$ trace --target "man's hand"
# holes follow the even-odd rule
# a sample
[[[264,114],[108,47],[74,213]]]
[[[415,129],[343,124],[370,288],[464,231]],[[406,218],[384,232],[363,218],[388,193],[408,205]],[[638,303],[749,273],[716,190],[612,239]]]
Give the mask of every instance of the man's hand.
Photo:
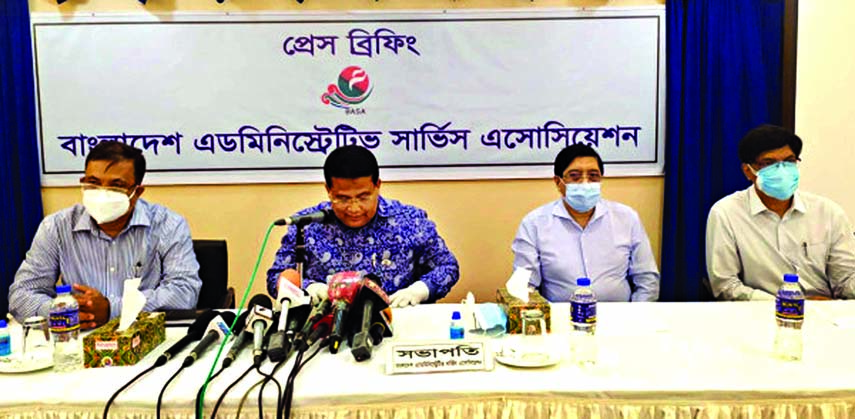
[[[321,301],[328,298],[328,285],[323,283],[317,282],[312,282],[306,289],[307,293],[312,297],[312,303],[316,304]]]
[[[428,299],[430,295],[430,291],[427,286],[423,281],[419,280],[406,288],[398,291],[390,296],[390,305],[397,308],[409,306],[415,306]]]
[[[110,317],[110,301],[105,297],[96,289],[86,286],[77,284],[73,284],[73,289],[78,292],[73,294],[79,305],[79,323],[82,330],[93,329],[106,323]]]

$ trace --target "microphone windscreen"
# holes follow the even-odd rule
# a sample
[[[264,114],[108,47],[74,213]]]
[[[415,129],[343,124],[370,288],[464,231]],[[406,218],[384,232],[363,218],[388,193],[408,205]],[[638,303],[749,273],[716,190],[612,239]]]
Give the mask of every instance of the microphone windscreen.
[[[256,294],[251,298],[246,307],[251,310],[253,306],[259,305],[268,309],[272,309],[273,305],[271,299],[267,295],[261,294]]]
[[[213,310],[209,310],[204,312],[197,317],[195,321],[188,327],[188,331],[187,336],[192,338],[192,340],[199,340],[204,334],[209,324],[213,319],[219,315],[219,313]]]
[[[250,314],[250,310],[244,310],[239,316],[236,324],[233,330],[233,334],[236,335],[242,333],[246,325],[246,320],[249,314]]]
[[[293,269],[286,269],[280,273],[279,278],[279,282],[284,280],[289,282],[293,285],[299,288],[303,288],[302,287],[300,276],[297,270]]]
[[[230,311],[222,311],[224,312],[219,312],[219,314],[223,320],[227,325],[231,326],[237,317],[235,313]]]
[[[329,299],[335,301],[342,301],[348,304],[352,303],[362,284],[363,273],[359,271],[344,271],[332,275],[328,281],[329,285],[328,294]]]

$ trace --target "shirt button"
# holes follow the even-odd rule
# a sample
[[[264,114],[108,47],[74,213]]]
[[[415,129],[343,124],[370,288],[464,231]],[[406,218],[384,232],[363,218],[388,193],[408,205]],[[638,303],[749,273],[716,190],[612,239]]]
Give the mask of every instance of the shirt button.
[[[110,269],[109,269],[111,273],[115,272],[115,267],[110,267]]]

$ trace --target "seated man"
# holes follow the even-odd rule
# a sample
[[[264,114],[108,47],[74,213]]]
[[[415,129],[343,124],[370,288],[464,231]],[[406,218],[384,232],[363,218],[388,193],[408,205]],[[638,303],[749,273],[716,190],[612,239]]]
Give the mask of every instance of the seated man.
[[[92,148],[86,158],[84,175],[80,180],[83,202],[49,215],[41,223],[9,291],[10,312],[20,321],[32,315],[48,316],[57,281],[72,285],[79,305],[80,328],[90,329],[101,325],[121,313],[124,282],[128,278],[142,277],[140,288],[147,300],[143,310],[195,309],[201,283],[188,225],[182,217],[162,206],[139,199],[145,189],[142,182],[145,171],[145,160],[140,150],[116,141],[105,141]]]
[[[327,224],[309,224],[304,227],[306,255],[303,284],[309,293],[316,297],[327,296],[327,277],[338,272],[361,270],[378,275],[382,281],[382,288],[390,296],[393,306],[399,307],[437,300],[445,296],[460,278],[458,262],[438,233],[434,224],[421,209],[382,197],[379,193],[381,184],[377,160],[369,150],[358,146],[343,146],[330,153],[324,164],[324,176],[330,201],[299,211],[298,216],[331,208],[337,220]],[[282,271],[296,266],[295,253],[296,227],[291,226],[282,240],[273,265],[268,271],[268,292],[276,297],[279,275]]]
[[[656,301],[659,294],[659,274],[646,233],[636,212],[628,206],[600,198],[600,183],[603,172],[603,163],[597,152],[587,145],[575,144],[562,149],[555,159],[553,181],[561,198],[535,209],[524,217],[512,245],[514,256],[514,268],[526,268],[532,272],[529,285],[551,302],[568,302],[576,287],[576,278],[588,277],[599,301]]]
[[[719,200],[710,210],[706,233],[706,260],[711,288],[717,298],[728,300],[773,299],[786,273],[797,273],[807,298],[855,298],[855,239],[852,228],[842,208],[831,200],[798,190],[799,173],[798,164],[802,146],[801,138],[781,127],[764,125],[751,130],[740,141],[738,150],[743,173],[753,184],[744,190],[738,191]]]

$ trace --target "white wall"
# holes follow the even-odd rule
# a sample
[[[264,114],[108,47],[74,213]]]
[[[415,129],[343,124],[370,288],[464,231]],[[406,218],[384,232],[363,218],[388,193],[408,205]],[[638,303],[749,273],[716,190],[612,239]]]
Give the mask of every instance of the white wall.
[[[855,221],[855,146],[855,64],[855,48],[851,47],[855,34],[855,0],[801,0],[799,4],[797,58],[797,88],[795,122],[796,133],[805,141],[801,169],[801,189],[829,197],[844,207],[851,221]]]

